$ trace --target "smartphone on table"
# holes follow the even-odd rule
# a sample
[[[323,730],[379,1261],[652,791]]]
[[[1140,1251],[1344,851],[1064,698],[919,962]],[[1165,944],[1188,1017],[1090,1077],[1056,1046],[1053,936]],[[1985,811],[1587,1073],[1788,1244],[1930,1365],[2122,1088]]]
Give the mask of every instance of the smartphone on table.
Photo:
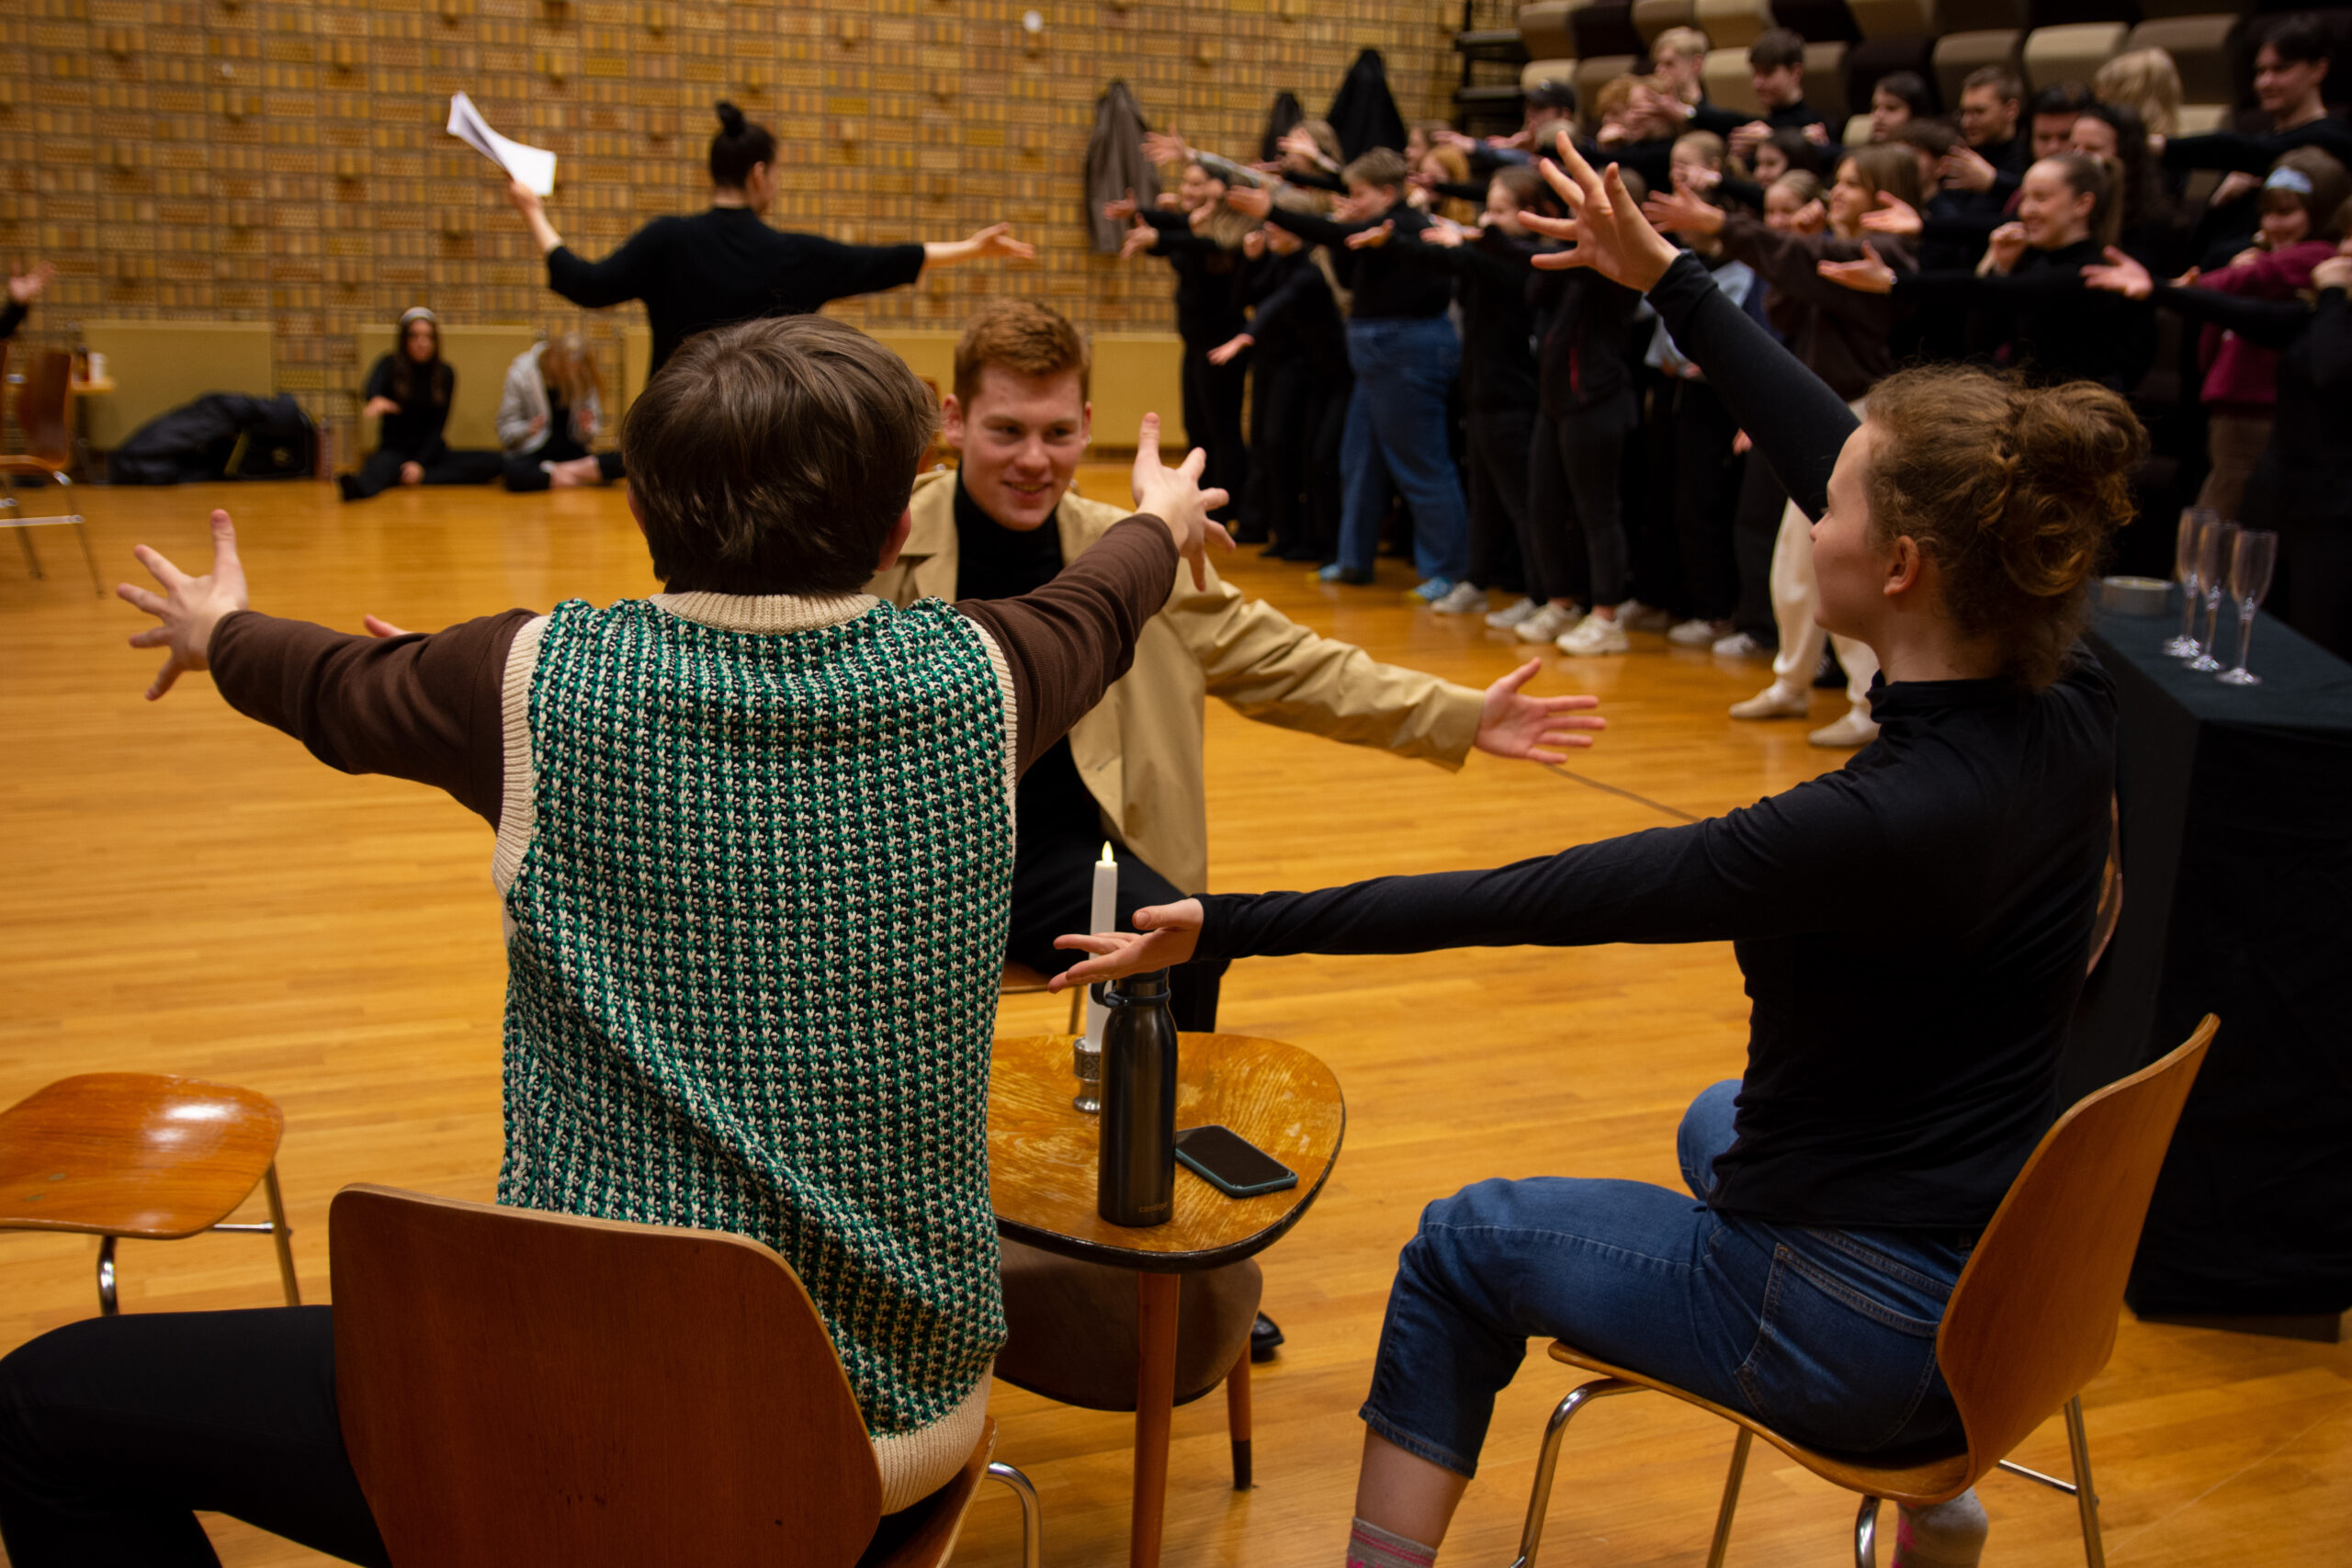
[[[1240,1199],[1294,1188],[1299,1180],[1295,1173],[1227,1127],[1214,1124],[1179,1130],[1175,1139],[1175,1158],[1224,1194]]]

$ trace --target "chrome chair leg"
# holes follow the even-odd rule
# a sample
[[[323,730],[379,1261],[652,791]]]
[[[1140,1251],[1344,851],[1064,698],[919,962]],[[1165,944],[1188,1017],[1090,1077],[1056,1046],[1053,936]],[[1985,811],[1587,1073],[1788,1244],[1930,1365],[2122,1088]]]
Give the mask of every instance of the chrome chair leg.
[[[287,1304],[299,1307],[301,1302],[290,1244],[291,1230],[287,1221],[274,1158],[264,1174],[265,1191],[271,1220],[271,1230]]]
[[[107,1316],[116,1315],[118,1312],[116,1272],[116,1236],[104,1235],[100,1239],[96,1275],[101,1314]]]
[[[1042,1524],[1041,1505],[1034,1484],[1019,1469],[1001,1461],[990,1461],[987,1472],[989,1477],[1001,1483],[1013,1492],[1021,1506],[1023,1525],[1023,1568],[1040,1568],[1042,1553]]]
[[[1560,1448],[1567,1422],[1585,1405],[1599,1398],[1639,1391],[1640,1385],[1611,1378],[1600,1378],[1573,1389],[1556,1405],[1549,1420],[1539,1455],[1520,1551],[1510,1568],[1533,1568],[1540,1545]]]
[[[2098,1505],[2090,1468],[2086,1433],[2080,1399],[2076,1394],[2064,1408],[2075,1483],[2075,1488],[2088,1568],[2104,1568],[2103,1543],[2098,1512]]]
[[[1876,1568],[1875,1543],[1882,1500],[1865,1495],[1861,1499],[1858,1512],[1855,1531],[1855,1561],[1858,1568]]]
[[[1749,1456],[1753,1434],[1745,1427],[1739,1428],[1729,1467],[1706,1568],[1723,1568],[1735,1513],[1744,1480],[1745,1468]]]

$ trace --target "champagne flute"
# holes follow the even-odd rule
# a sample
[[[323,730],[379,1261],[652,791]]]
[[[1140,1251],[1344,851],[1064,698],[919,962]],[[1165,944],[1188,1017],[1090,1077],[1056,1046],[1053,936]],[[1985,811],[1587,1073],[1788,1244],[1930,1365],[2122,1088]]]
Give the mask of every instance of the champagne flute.
[[[2216,677],[2222,682],[2244,686],[2260,683],[2262,678],[2247,670],[2247,657],[2254,616],[2269,586],[2275,564],[2278,537],[2275,532],[2249,529],[2239,532],[2231,559],[2228,590],[2239,611],[2240,649],[2236,666]]]
[[[2188,508],[2181,513],[2176,541],[2176,581],[2179,583],[2183,604],[2183,616],[2180,633],[2165,643],[2162,650],[2169,656],[2185,660],[2196,657],[2201,650],[2194,634],[2194,620],[2199,597],[2199,552],[2202,531],[2219,520],[2210,509]]]
[[[2199,552],[2199,583],[2207,615],[2206,632],[2199,654],[2186,664],[2188,669],[2212,673],[2224,668],[2213,656],[2220,604],[2223,596],[2223,582],[2240,529],[2234,523],[2216,522],[2202,532]]]

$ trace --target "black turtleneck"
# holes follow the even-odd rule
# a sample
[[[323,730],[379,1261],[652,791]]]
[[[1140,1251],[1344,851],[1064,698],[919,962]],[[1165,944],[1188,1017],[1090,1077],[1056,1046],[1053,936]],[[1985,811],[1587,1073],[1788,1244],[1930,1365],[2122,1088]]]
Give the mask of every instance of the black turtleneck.
[[[2001,680],[1898,682],[1872,692],[1881,737],[1840,769],[1722,818],[1591,843],[1496,870],[1385,878],[1318,892],[1209,896],[1199,958],[1302,953],[1396,953],[1462,946],[1731,941],[1753,1006],[1735,1145],[1715,1162],[1714,1208],[1792,1223],[1851,1228],[1972,1229],[1984,1226],[2053,1115],[2059,1059],[2087,956],[2108,834],[2116,704],[2106,673],[2081,649],[2065,677],[2040,693]],[[1804,508],[1817,512],[1828,467],[1855,423],[1841,402],[1724,297],[1688,255],[1649,294],[1674,339],[1699,365]]]
[[[1920,272],[1898,276],[1892,291],[1895,300],[1928,310],[1966,308],[1981,317],[1980,342],[1997,346],[2002,362],[2048,381],[2089,379],[2128,395],[2148,368],[2157,347],[2152,314],[2143,303],[2084,286],[2082,269],[2104,262],[2103,247],[2093,238],[2052,250],[2029,249],[2012,273]]]

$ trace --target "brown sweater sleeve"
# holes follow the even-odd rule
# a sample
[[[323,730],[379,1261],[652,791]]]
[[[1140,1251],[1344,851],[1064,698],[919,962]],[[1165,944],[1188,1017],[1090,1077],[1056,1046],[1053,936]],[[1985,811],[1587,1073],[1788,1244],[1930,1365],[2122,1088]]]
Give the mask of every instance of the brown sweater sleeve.
[[[1017,767],[1023,772],[1099,702],[1106,689],[1128,671],[1137,637],[1148,622],[1166,605],[1180,561],[1166,525],[1146,513],[1118,523],[1042,588],[1015,599],[958,602],[955,608],[990,632],[1006,656],[1014,689],[1017,726]]]
[[[442,632],[380,639],[241,610],[216,626],[208,654],[215,686],[233,709],[295,737],[318,759],[339,771],[403,777],[445,790],[495,828],[503,789],[502,688],[506,660],[516,633],[535,614],[518,609],[459,624]]]

